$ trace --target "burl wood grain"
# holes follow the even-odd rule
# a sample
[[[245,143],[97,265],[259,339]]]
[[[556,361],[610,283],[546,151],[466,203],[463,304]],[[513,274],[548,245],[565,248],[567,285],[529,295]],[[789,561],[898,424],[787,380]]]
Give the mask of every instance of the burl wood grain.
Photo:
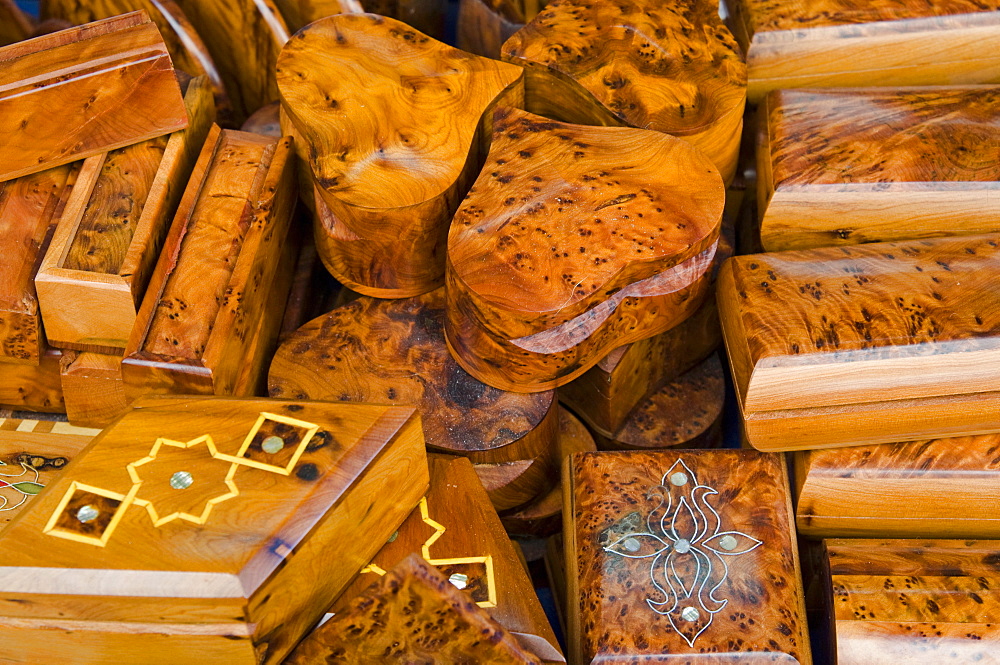
[[[480,166],[490,134],[492,108],[500,101],[520,105],[522,69],[462,52],[435,40],[393,19],[366,14],[329,16],[303,29],[280,54],[277,73],[283,108],[297,135],[299,157],[310,166],[317,186],[316,240],[325,265],[340,281],[362,294],[384,297],[406,297],[430,291],[443,283],[447,227]]]
[[[36,172],[187,127],[187,117],[168,52],[154,24],[141,11],[71,29],[0,48],[0,135],[6,137],[0,182]]]
[[[44,350],[37,365],[0,362],[0,407],[19,411],[26,410],[49,413],[65,413],[65,406],[60,377],[61,350],[50,347]]]
[[[811,659],[786,473],[782,456],[732,450],[663,452],[589,453],[574,455],[567,464],[566,505],[565,539],[570,657],[576,662],[636,662],[655,657],[657,662],[700,663],[811,663]],[[687,606],[697,609],[698,616],[687,620],[680,615]],[[728,550],[722,546],[722,533],[729,535]],[[709,609],[717,610],[709,622]]]
[[[1000,523],[994,507],[1000,499],[995,478],[1000,471],[1000,435],[974,436],[796,453],[797,523],[801,533],[816,537],[980,538],[1000,538]],[[869,500],[876,494],[879,501]]]
[[[447,339],[458,361],[470,374],[493,386],[526,392],[545,390],[572,381],[616,347],[660,333],[683,321],[700,306],[708,287],[707,273],[717,248],[724,195],[721,179],[709,160],[685,142],[660,133],[628,128],[590,127],[560,123],[506,107],[494,117],[493,142],[486,165],[454,219],[449,236]]]
[[[998,237],[989,235],[874,244],[736,257],[725,264],[719,279],[720,316],[738,395],[753,445],[786,449],[821,448],[996,432],[996,423],[987,415],[998,387],[994,350],[1000,307],[992,281],[998,250]]]
[[[824,540],[830,577],[827,581],[828,609],[834,625],[833,649],[838,665],[884,665],[908,662],[959,663],[998,663],[998,647],[997,575],[1000,541],[950,540]]]
[[[345,611],[314,631],[293,653],[285,665],[303,665],[320,662],[333,664],[371,662],[418,664],[423,665],[461,663],[532,664],[542,662],[519,645],[516,639],[465,594],[453,587],[447,578],[414,554],[406,558],[351,603]]]
[[[75,165],[64,165],[35,174],[0,183],[0,253],[4,257],[0,262],[0,363],[17,363],[37,365],[46,348],[34,279],[57,222],[73,187],[79,168]]]
[[[966,87],[789,91],[772,92],[766,100],[758,144],[759,201],[761,242],[767,251],[993,232],[1000,230],[1000,209],[995,202],[1000,182],[1000,87],[978,86]]]
[[[496,492],[503,488],[518,495],[513,505],[520,505],[546,490],[558,473],[558,456],[555,444],[558,433],[558,409],[553,391],[525,395],[493,388],[473,378],[451,358],[444,340],[445,299],[443,288],[421,296],[398,300],[379,300],[365,296],[309,322],[285,340],[273,358],[269,372],[269,393],[272,397],[406,405],[420,408],[426,444],[433,450],[466,456],[478,464],[536,462],[530,472],[519,471],[490,489]],[[509,508],[508,501],[501,501],[498,507]]]
[[[799,0],[737,0],[729,4],[735,34],[747,57],[749,100],[756,103],[773,89],[856,86],[940,85],[978,83],[994,83],[1000,80],[1000,58],[996,56],[1000,38],[1000,5],[994,0],[949,0],[930,2],[831,0],[810,3]]]
[[[612,1],[589,3],[576,0],[558,0],[550,4],[503,45],[503,60],[526,67],[525,102],[528,111],[570,122],[638,127],[668,133],[693,143],[709,157],[728,183],[735,174],[746,99],[747,71],[738,45],[719,17],[717,4],[709,0],[687,0],[669,5]]]
[[[33,662],[110,663],[134,661],[139,652],[143,662],[158,665],[194,659],[213,664],[279,664],[409,513],[427,489],[427,469],[419,423],[412,408],[188,397],[147,399],[99,437],[47,491],[37,497],[3,533],[0,573],[0,632],[6,653],[32,654]],[[48,526],[52,518],[72,535],[83,535],[106,518],[83,524],[61,502],[74,507],[86,496],[96,507],[122,505],[114,496],[102,500],[94,489],[126,494],[134,484],[126,465],[151,458],[133,467],[143,484],[103,546],[55,536]],[[263,412],[308,423],[301,425],[266,420],[259,431],[280,432],[288,445],[268,458],[251,451],[251,460],[284,464],[287,474],[213,458],[205,440],[186,448],[155,444],[161,437],[184,443],[210,436],[218,454],[236,456]],[[161,517],[180,511],[195,517],[195,523],[181,517],[156,526],[144,501]],[[191,473],[192,485],[181,491],[168,483],[181,470]],[[25,574],[24,567],[46,566],[49,575]],[[206,501],[236,492],[204,512]],[[79,495],[68,495],[73,483],[84,483]],[[303,438],[314,426],[317,432],[307,441]],[[297,461],[289,455],[303,445]]]

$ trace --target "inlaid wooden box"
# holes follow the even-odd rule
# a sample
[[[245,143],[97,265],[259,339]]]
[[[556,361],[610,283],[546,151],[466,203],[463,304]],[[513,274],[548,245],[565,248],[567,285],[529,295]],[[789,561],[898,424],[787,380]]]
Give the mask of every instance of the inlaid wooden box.
[[[1000,630],[998,626],[996,562],[1000,554],[1000,540],[900,540],[836,539],[824,541],[828,571],[826,582],[826,607],[832,628],[833,662],[839,665],[899,665],[905,663],[992,665],[1000,661]]]
[[[996,335],[1000,298],[995,282],[1000,256],[1000,235],[985,235],[860,245],[734,257],[725,264],[719,277],[718,296],[724,336],[748,442],[760,450],[800,450],[919,440],[1000,432],[1000,342]]]
[[[1000,86],[937,87],[774,91],[762,104],[757,143],[758,205],[761,244],[768,251],[994,232],[1000,230],[1000,152]]]
[[[412,510],[429,485],[419,419],[411,408],[192,397],[154,397],[144,400],[98,438],[46,492],[36,498],[0,536],[0,640],[5,654],[21,654],[31,663],[102,663],[141,662],[152,665],[194,662],[227,665],[278,664]]]
[[[570,663],[713,663],[811,663],[810,650],[795,533],[783,456],[749,451],[719,451],[615,452],[582,453],[570,457],[564,472],[564,530]]]
[[[734,33],[747,56],[749,102],[758,103],[770,90],[807,87],[930,85],[993,83],[1000,81],[1000,5],[994,0],[954,0],[947,2],[900,2],[884,0],[863,3],[852,0],[822,0],[814,3],[803,0],[735,0],[726,4],[731,11]]]

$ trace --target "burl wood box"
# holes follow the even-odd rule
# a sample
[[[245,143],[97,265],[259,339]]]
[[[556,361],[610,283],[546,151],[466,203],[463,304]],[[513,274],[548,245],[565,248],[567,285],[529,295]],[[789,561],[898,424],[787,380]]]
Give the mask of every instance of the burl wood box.
[[[785,464],[782,456],[752,451],[718,451],[612,452],[582,453],[569,457],[564,475],[564,530],[570,663],[752,664],[810,664],[811,660],[797,547]]]
[[[767,92],[775,89],[813,87],[927,85],[994,83],[1000,81],[1000,5],[994,0],[958,0],[926,2],[885,0],[862,2],[855,0],[735,0],[726,3],[732,14],[733,32],[747,56],[749,101],[757,104]]]
[[[909,441],[1000,432],[1000,340],[997,336],[1000,292],[996,287],[1000,235],[984,235],[847,246],[734,257],[725,264],[719,276],[718,297],[724,336],[747,441],[760,450],[801,450]]]
[[[39,495],[0,533],[0,640],[3,656],[16,662],[173,665],[189,662],[229,665],[278,664],[403,521],[428,488],[428,473],[419,419],[411,408],[253,399],[249,400],[195,397],[149,397],[99,436],[44,493]]]
[[[825,540],[826,606],[831,626],[832,662],[838,665],[898,665],[914,663],[930,665],[994,665],[1000,661],[1000,629],[998,622],[997,560],[1000,555],[1000,541],[938,540]]]
[[[770,93],[762,104],[757,140],[758,208],[760,216],[760,240],[765,252],[782,250],[994,232],[1000,230],[1000,152],[1000,86],[943,86],[906,88],[782,90]]]

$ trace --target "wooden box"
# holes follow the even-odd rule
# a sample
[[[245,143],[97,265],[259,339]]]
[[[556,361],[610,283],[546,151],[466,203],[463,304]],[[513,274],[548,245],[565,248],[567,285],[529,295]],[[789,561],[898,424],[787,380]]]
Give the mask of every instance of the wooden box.
[[[26,410],[49,413],[65,413],[65,406],[60,377],[60,368],[62,360],[62,350],[49,348],[41,356],[37,365],[20,364],[0,362],[0,408],[15,410]]]
[[[801,0],[735,0],[727,4],[731,12],[734,33],[747,57],[749,102],[758,103],[770,90],[809,87],[932,85],[992,83],[1000,81],[1000,6],[994,0],[953,0],[949,2],[855,2],[851,0],[823,0],[815,3]]]
[[[292,275],[295,254],[281,258],[295,202],[294,162],[290,139],[276,139],[214,127],[210,132],[170,230],[130,336],[123,361],[123,376],[129,401],[151,392],[235,394],[245,372],[260,370],[267,353],[255,353],[257,332],[265,325],[276,338],[285,304],[274,307],[268,302],[280,274]]]
[[[0,134],[5,140],[0,182],[183,129],[187,124],[187,116],[168,52],[156,27],[143,12],[135,12],[0,48]]]
[[[1000,144],[1000,86],[974,86],[877,89],[789,90],[772,92],[762,105],[757,141],[758,204],[761,246],[769,251],[993,232],[1000,230],[1000,162],[996,146]]]
[[[895,442],[1000,432],[1000,360],[996,331],[1000,322],[1000,294],[995,285],[1000,236],[988,235],[871,244],[734,257],[725,264],[719,277],[718,294],[723,331],[747,439],[758,450],[796,450]]]
[[[898,665],[905,663],[993,665],[1000,660],[1000,630],[996,608],[1000,602],[996,580],[996,562],[1000,554],[1000,541],[950,540],[900,540],[836,539],[824,541],[828,568],[826,609],[832,628],[833,662],[839,665]]]
[[[279,663],[410,512],[429,486],[419,419],[412,409],[366,405],[340,405],[290,401],[155,397],[144,400],[114,426],[106,430],[43,495],[36,498],[0,536],[0,638],[5,654],[28,654],[32,663],[109,664],[137,660],[153,665],[187,662],[258,665]]]
[[[577,454],[569,458],[564,477],[568,636],[572,663],[636,662],[691,663],[707,658],[705,663],[811,663],[795,532],[783,456],[749,451],[605,452]]]
[[[1000,538],[1000,515],[995,508],[1000,502],[1000,434],[800,452],[795,454],[796,517],[800,533],[813,537],[979,538]]]
[[[49,342],[60,348],[121,354],[135,321],[136,313],[177,205],[215,116],[212,92],[205,78],[191,80],[184,96],[189,122],[187,129],[88,158],[81,170],[35,279],[35,284]]]

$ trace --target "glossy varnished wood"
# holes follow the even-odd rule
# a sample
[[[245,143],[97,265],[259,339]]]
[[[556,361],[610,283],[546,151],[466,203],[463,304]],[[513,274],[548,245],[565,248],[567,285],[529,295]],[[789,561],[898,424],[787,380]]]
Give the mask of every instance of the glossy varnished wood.
[[[293,34],[306,25],[327,16],[344,13],[361,13],[365,12],[359,0],[274,0],[274,4],[278,7],[288,27],[290,33]]]
[[[61,350],[49,347],[43,351],[36,365],[0,362],[0,407],[15,410],[26,410],[50,413],[65,413],[65,406],[60,377]]]
[[[993,282],[1000,256],[1000,237],[986,235],[816,249],[736,257],[725,264],[719,278],[719,303],[725,341],[750,444],[761,449],[808,449],[989,433],[1000,429],[993,414],[1000,390],[996,335],[1000,325],[1000,293]]]
[[[138,12],[43,36],[0,48],[0,135],[5,137],[4,157],[0,169],[0,182],[182,129],[187,125],[187,116],[167,49],[155,26],[144,13]]]
[[[824,540],[828,570],[827,607],[834,629],[832,639],[835,662],[839,665],[897,665],[901,663],[997,663],[1000,646],[997,577],[1000,540]]]
[[[746,99],[746,66],[735,40],[719,18],[717,3],[711,0],[687,0],[669,5],[608,0],[597,2],[558,0],[547,5],[531,22],[502,45],[503,60],[526,67],[525,109],[567,122],[638,127],[672,134],[697,146],[711,159],[728,183],[735,174]]]
[[[45,493],[35,498],[1,536],[0,631],[6,653],[29,653],[33,662],[112,663],[136,660],[157,665],[192,660],[209,663],[278,664],[412,509],[427,488],[427,470],[419,422],[412,408],[209,398],[150,398],[140,403],[114,427],[106,430]],[[182,491],[169,483],[179,470],[189,472],[193,482]],[[89,504],[99,511],[93,522],[82,522],[75,517],[79,507]],[[267,437],[279,438],[285,446],[269,454]],[[47,569],[45,576],[25,571],[38,565]],[[95,492],[124,497],[124,504]],[[107,520],[115,509],[121,520]]]
[[[435,40],[393,19],[364,14],[327,17],[303,29],[283,50],[277,67],[283,111],[296,132],[299,155],[310,167],[316,183],[316,239],[324,264],[339,280],[360,293],[381,297],[406,297],[430,291],[443,284],[447,226],[482,162],[482,142],[488,142],[493,108],[498,101],[521,104],[521,68],[462,52]]]
[[[537,15],[540,3],[533,0],[460,0],[458,12],[456,34],[457,46],[463,50],[496,59],[500,59],[502,45],[512,36]]]
[[[1000,30],[1000,5],[994,0],[950,0],[943,2],[916,2],[837,0],[806,2],[799,0],[737,0],[729,3],[735,35],[747,55],[749,99],[756,104],[771,90],[786,88],[858,86],[935,85],[1000,82]]]
[[[63,356],[60,367],[61,382],[67,417],[70,422],[78,426],[103,428],[125,413],[130,402],[126,396],[121,364],[123,356],[115,354],[67,351]]]
[[[84,164],[34,280],[49,342],[60,348],[120,354],[124,348],[171,221],[216,113],[211,89],[205,77],[191,80],[185,93],[185,105],[189,119],[189,127],[171,135],[158,137],[87,159]]]
[[[628,128],[591,127],[561,123],[506,107],[496,113],[492,146],[483,170],[454,219],[449,235],[447,285],[448,301],[446,335],[456,359],[472,375],[493,386],[520,391],[539,391],[566,384],[587,370],[616,347],[658,334],[681,322],[697,309],[709,289],[708,271],[717,249],[724,196],[721,177],[706,157],[685,142],[658,132]]]
[[[541,662],[468,596],[454,587],[445,576],[414,554],[406,558],[349,604],[342,613],[314,631],[293,653],[285,665],[309,665],[313,663],[346,664],[369,662],[438,665],[455,663],[536,664]]]
[[[997,158],[1000,141],[1000,86],[778,91],[766,97],[758,139],[758,205],[762,246],[768,251],[992,232],[1000,231],[1000,162]]]
[[[564,488],[567,519],[564,524],[569,642],[572,660],[577,663],[655,661],[665,663],[811,663],[796,542],[784,461],[780,455],[730,450],[726,451],[610,452],[575,454],[567,464]]]

